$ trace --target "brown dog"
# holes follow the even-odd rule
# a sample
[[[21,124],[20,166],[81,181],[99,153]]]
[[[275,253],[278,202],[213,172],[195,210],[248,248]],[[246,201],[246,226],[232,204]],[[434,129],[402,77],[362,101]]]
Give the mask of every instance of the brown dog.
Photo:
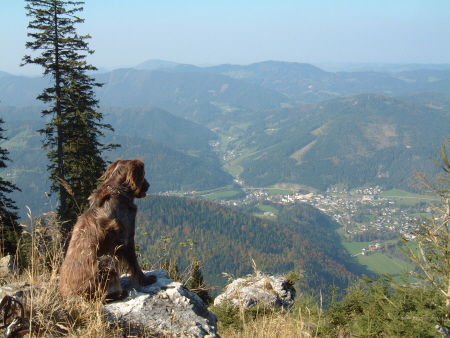
[[[106,296],[107,300],[119,299],[126,296],[120,285],[117,267],[117,260],[124,260],[129,266],[132,276],[141,285],[148,285],[155,282],[156,276],[145,276],[138,263],[136,255],[134,238],[135,232],[135,220],[137,208],[134,202],[134,198],[141,198],[146,196],[149,184],[145,178],[144,162],[137,160],[119,160],[111,164],[102,177],[102,184],[89,196],[90,208],[81,215],[76,222],[65,259],[61,268],[60,277],[60,290],[63,295],[81,294],[89,297],[100,296]]]

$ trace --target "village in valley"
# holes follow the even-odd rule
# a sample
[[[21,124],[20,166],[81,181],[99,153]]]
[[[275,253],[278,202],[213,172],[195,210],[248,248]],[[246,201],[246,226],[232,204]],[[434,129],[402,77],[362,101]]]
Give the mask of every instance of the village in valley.
[[[237,199],[215,199],[216,202],[233,207],[243,207],[247,205],[263,205],[269,203],[287,205],[298,203],[310,204],[332,218],[341,225],[340,234],[346,239],[351,241],[368,242],[369,244],[354,255],[367,255],[382,250],[386,241],[402,238],[413,240],[419,225],[425,215],[430,212],[430,202],[434,198],[420,195],[407,195],[402,190],[386,192],[378,186],[348,190],[344,188],[332,187],[323,192],[316,191],[279,189],[275,188],[243,188],[242,182],[234,182],[242,187],[245,194]],[[276,218],[276,210],[267,210],[263,207],[259,216],[271,218]],[[202,196],[198,191],[184,192],[184,196],[197,198]],[[172,191],[165,194],[173,194]]]

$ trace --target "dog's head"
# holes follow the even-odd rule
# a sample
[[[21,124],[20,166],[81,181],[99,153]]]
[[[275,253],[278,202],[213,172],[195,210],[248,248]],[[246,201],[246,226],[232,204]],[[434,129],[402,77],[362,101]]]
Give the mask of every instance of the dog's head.
[[[136,159],[134,160],[118,160],[111,164],[101,178],[104,182],[103,184],[124,188],[133,193],[134,197],[140,198],[145,197],[150,185],[145,178],[144,164],[142,160]]]

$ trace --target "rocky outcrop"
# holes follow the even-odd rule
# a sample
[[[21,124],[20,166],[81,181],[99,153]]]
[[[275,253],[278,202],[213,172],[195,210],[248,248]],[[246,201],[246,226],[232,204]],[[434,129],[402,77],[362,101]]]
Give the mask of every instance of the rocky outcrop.
[[[208,337],[217,337],[217,317],[209,311],[203,302],[198,296],[187,289],[180,283],[172,281],[165,270],[158,270],[150,273],[157,276],[157,283],[144,287],[136,288],[129,277],[122,277],[121,282],[124,288],[129,291],[129,295],[126,299],[105,305],[104,309],[108,320],[126,329],[131,334],[140,335],[145,334],[157,336]]]
[[[128,298],[104,305],[103,310],[106,314],[106,318],[112,325],[122,327],[125,335],[152,337],[218,337],[217,330],[217,317],[209,311],[204,303],[196,294],[191,292],[180,283],[172,281],[165,270],[158,270],[148,273],[157,276],[157,283],[144,287],[139,287],[133,283],[130,277],[121,277],[121,284],[129,293]],[[0,305],[0,318],[3,318],[4,312],[12,314],[8,318],[8,327],[3,334],[10,332],[11,337],[16,336],[16,332],[24,329],[28,325],[19,325],[24,318],[27,324],[30,320],[23,317],[29,315],[28,303],[31,291],[39,287],[23,282],[6,285],[0,288],[0,301],[6,297],[13,301],[12,305],[25,310],[18,316],[5,306]]]
[[[214,306],[229,305],[246,308],[258,305],[262,305],[287,308],[293,304],[296,292],[291,282],[284,277],[280,276],[273,276],[259,272],[254,275],[240,278],[233,281],[226,287],[224,292],[215,298]]]

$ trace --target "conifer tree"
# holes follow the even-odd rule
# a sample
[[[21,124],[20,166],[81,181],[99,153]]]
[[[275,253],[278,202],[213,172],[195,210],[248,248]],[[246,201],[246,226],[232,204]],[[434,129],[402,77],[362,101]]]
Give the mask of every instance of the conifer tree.
[[[189,279],[186,285],[188,289],[196,293],[206,304],[209,304],[213,301],[206,287],[200,265],[199,259],[194,259],[191,264],[191,274]]]
[[[98,101],[95,97],[94,88],[101,86],[87,73],[97,69],[86,61],[87,56],[93,53],[86,42],[91,36],[77,34],[75,26],[85,21],[77,15],[83,10],[84,1],[50,0],[26,0],[27,15],[30,19],[28,27],[30,40],[26,43],[26,47],[33,51],[33,55],[24,55],[23,64],[36,64],[42,66],[44,75],[51,78],[51,85],[37,97],[48,106],[41,114],[45,117],[50,117],[48,124],[40,131],[44,136],[44,148],[48,150],[50,176],[52,183],[52,191],[58,193],[59,201],[58,213],[62,224],[61,229],[64,240],[67,240],[76,218],[83,210],[87,204],[87,198],[92,190],[96,187],[98,179],[107,166],[100,153],[115,146],[102,144],[99,139],[103,136],[102,129],[113,130],[110,125],[102,123],[102,114],[97,111]]]
[[[12,192],[19,189],[17,186],[0,176],[0,255],[11,254],[16,254],[17,243],[21,233],[20,227],[17,221],[18,217],[16,213],[17,208],[14,201],[6,195]],[[5,162],[9,160],[8,156],[9,152],[0,146],[0,169],[3,169],[7,167]],[[3,135],[4,130],[2,127],[4,121],[0,118],[0,140],[7,140]]]

